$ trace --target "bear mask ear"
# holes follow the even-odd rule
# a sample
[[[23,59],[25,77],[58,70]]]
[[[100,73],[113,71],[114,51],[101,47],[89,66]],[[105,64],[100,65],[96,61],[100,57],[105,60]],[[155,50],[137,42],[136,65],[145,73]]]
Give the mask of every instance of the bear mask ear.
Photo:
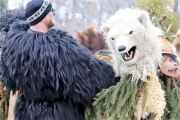
[[[101,27],[101,29],[104,33],[108,34],[109,30],[110,30],[110,26],[107,24],[103,23]]]
[[[143,12],[139,17],[139,22],[144,26],[146,27],[144,28],[147,28],[148,18],[148,16],[146,12]]]

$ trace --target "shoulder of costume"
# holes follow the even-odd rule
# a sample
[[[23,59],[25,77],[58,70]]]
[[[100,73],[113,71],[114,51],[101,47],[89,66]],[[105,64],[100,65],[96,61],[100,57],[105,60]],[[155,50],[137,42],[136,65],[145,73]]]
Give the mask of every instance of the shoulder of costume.
[[[68,32],[58,29],[52,28],[51,28],[48,30],[49,35],[50,34],[55,34],[53,35],[57,34],[61,36],[64,35],[72,37],[71,36]]]
[[[30,26],[28,22],[26,21],[20,21],[18,22],[14,22],[14,23],[10,25],[10,31],[15,30],[13,31],[20,30],[26,30],[30,28]]]

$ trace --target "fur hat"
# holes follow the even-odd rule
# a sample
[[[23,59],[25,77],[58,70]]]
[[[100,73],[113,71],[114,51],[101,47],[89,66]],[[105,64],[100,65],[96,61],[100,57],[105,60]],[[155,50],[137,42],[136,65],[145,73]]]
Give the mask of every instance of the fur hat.
[[[46,15],[48,14],[52,7],[52,4],[47,0],[31,0],[31,1],[27,3],[25,11],[25,16],[27,19],[27,21],[31,24],[29,25],[34,25],[38,23],[43,20]]]

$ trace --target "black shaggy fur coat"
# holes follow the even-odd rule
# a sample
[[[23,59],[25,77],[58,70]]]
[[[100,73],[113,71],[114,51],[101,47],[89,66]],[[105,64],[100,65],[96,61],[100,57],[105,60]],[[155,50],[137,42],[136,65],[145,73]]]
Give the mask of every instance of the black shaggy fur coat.
[[[17,100],[14,112],[15,114],[15,120],[84,120],[84,111],[85,107],[91,105],[96,93],[100,91],[102,88],[106,88],[114,84],[118,79],[114,77],[114,73],[112,67],[102,61],[98,60],[92,56],[89,50],[78,43],[66,32],[60,30],[50,29],[47,33],[35,32],[31,33],[27,33],[29,26],[26,21],[19,23],[14,23],[11,27],[4,41],[0,64],[2,74],[2,78],[7,88],[14,91],[19,90],[21,94]]]

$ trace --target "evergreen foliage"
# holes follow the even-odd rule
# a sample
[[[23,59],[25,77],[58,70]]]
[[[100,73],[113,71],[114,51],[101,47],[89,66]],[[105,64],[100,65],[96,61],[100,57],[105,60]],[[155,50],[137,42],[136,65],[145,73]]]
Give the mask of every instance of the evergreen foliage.
[[[168,112],[167,110],[166,118],[169,118],[169,120],[178,120],[180,117],[180,113],[179,115],[180,111],[180,89],[177,85],[174,79],[170,77],[167,77],[166,81],[167,81],[165,85],[164,85],[166,89],[165,88],[167,102],[167,106]]]
[[[135,120],[137,119],[134,115],[136,108],[138,97],[139,92],[143,92],[143,93],[145,97],[143,98],[146,98],[146,90],[143,86],[142,82],[134,83],[130,81],[131,77],[131,75],[127,75],[122,77],[120,81],[114,86],[109,87],[108,89],[104,89],[99,93],[98,93],[96,98],[94,100],[93,107],[91,108],[87,108],[85,113],[86,119],[87,120],[100,120],[98,119],[107,120]],[[176,84],[175,80],[170,77],[164,76],[159,75],[159,79],[161,84],[162,89],[165,91],[166,103],[167,101],[166,107],[164,111],[164,115],[162,116],[161,120],[178,120],[180,117],[180,89]],[[145,120],[154,120],[154,119],[156,115],[151,113]],[[146,100],[143,100],[142,106],[144,109],[144,107]]]
[[[164,112],[164,117],[163,115],[162,120],[178,120],[180,117],[180,113],[179,115],[180,111],[180,89],[177,85],[176,80],[175,80],[171,77],[165,75],[161,73],[159,75],[159,79],[161,83],[162,88],[165,92],[166,102],[167,102],[165,111]]]
[[[134,4],[135,7],[139,8],[148,12],[150,16],[150,17],[152,20],[155,16],[155,19],[161,18],[159,17],[163,14],[165,14],[167,16],[165,20],[166,21],[163,21],[161,25],[161,29],[166,32],[170,25],[171,23],[172,25],[172,27],[170,31],[164,34],[168,37],[168,40],[169,38],[171,42],[172,41],[170,36],[175,34],[179,28],[180,26],[180,24],[178,22],[178,14],[173,12],[173,8],[175,3],[175,0],[136,0],[136,2]]]
[[[137,100],[136,96],[138,92],[138,89],[142,89],[141,88],[142,83],[138,84],[134,82],[131,82],[131,75],[126,75],[121,78],[121,79],[115,86],[111,86],[111,87],[107,89],[103,89],[100,93],[97,94],[97,98],[93,99],[95,100],[93,104],[94,107],[92,108],[87,108],[85,115],[87,120],[97,120],[101,118],[103,119],[107,119],[109,118],[113,120],[120,120],[118,119],[128,120],[134,118],[134,113],[136,105]]]
[[[7,112],[6,114],[7,111],[5,111],[5,107],[8,107],[6,106],[5,106],[5,102],[7,102],[9,98],[9,93],[7,92],[3,89],[4,87],[3,81],[2,83],[0,80],[0,120],[4,120],[7,116]]]

